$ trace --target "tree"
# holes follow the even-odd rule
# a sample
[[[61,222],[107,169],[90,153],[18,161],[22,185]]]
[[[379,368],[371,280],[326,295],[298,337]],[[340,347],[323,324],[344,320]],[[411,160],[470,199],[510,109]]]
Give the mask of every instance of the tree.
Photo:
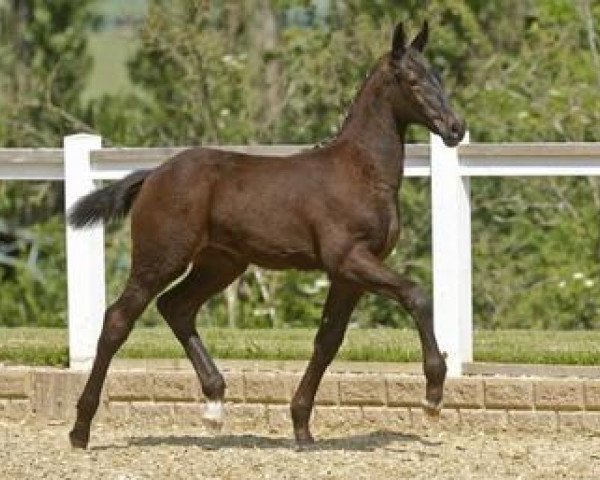
[[[60,146],[63,135],[85,126],[81,120],[82,110],[79,96],[92,60],[86,53],[85,27],[90,18],[87,8],[88,1],[73,2],[68,0],[45,2],[38,0],[2,0],[0,4],[0,108],[0,145],[6,147]],[[0,188],[0,251],[8,253],[0,257],[0,280],[3,284],[0,300],[0,317],[2,322],[10,324],[35,323],[42,325],[64,325],[65,286],[64,281],[64,227],[55,214],[62,212],[63,198],[61,184],[46,182],[2,182]]]
[[[58,145],[61,134],[88,127],[100,132],[107,143],[131,146],[276,143],[317,143],[335,135],[357,90],[378,56],[389,48],[392,27],[398,19],[405,20],[408,31],[416,31],[423,18],[430,21],[432,32],[426,55],[441,73],[453,102],[468,121],[473,142],[545,141],[599,141],[600,109],[597,30],[600,10],[599,0],[510,0],[489,3],[476,0],[405,1],[319,0],[300,2],[285,0],[220,0],[212,2],[149,0],[148,14],[139,32],[139,50],[128,66],[137,90],[132,94],[103,97],[83,106],[76,95],[85,79],[75,73],[87,70],[81,31],[88,17],[82,2],[0,1],[1,42],[0,47],[0,81],[5,92],[1,107],[10,113],[0,118],[0,141],[5,145]],[[482,327],[598,328],[599,324],[600,183],[595,179],[477,179],[472,181],[475,322]],[[237,290],[244,300],[239,312],[242,326],[309,325],[316,323],[326,290],[322,275],[272,272],[259,278],[250,271]],[[426,180],[407,179],[400,194],[403,228],[401,239],[389,262],[429,287],[431,283],[429,188]],[[405,326],[413,322],[389,302],[369,296],[363,300],[354,319],[361,325]],[[108,235],[109,289],[114,293],[121,286],[128,267],[128,229],[126,225]],[[35,210],[22,199],[50,198],[4,187],[3,210],[7,223],[26,225]],[[212,300],[201,315],[202,322],[226,325],[226,308],[221,300]],[[409,130],[408,141],[427,141],[429,135],[423,127]],[[150,312],[147,322],[157,322],[157,312]]]
[[[0,33],[0,79],[3,94],[0,98],[5,114],[0,121],[0,139],[4,146],[59,146],[63,136],[75,128],[82,129],[80,94],[91,66],[91,58],[86,53],[86,27],[92,18],[88,10],[89,0],[74,2],[67,0],[44,2],[40,0],[5,0],[0,3],[0,23],[3,27]]]
[[[438,2],[403,2],[400,14],[396,1],[307,2],[300,7],[293,1],[215,2],[200,8],[194,1],[155,2],[142,31],[143,45],[131,68],[133,77],[151,96],[156,117],[147,119],[148,140],[163,143],[314,143],[335,135],[360,84],[378,56],[388,48],[390,32],[399,15],[415,29],[421,19],[428,18],[433,29],[427,55],[443,75],[454,102],[467,118],[474,141],[533,141],[596,140],[599,109],[589,19],[580,9],[585,7],[598,17],[598,2],[576,4],[565,0],[488,2],[469,0],[445,0]],[[592,327],[595,323],[594,288],[584,286],[598,271],[587,266],[597,264],[598,232],[593,219],[600,197],[595,181],[580,179],[526,181],[487,179],[473,181],[474,290],[476,325],[486,326]],[[426,180],[408,180],[401,193],[404,231],[390,264],[431,285],[429,191]],[[278,314],[287,322],[315,322],[325,294],[319,275],[269,274],[269,284]],[[367,297],[355,317],[363,325],[410,325],[410,319],[383,300]],[[257,283],[249,276],[245,281],[245,321],[249,325],[269,325],[266,317],[249,317],[248,312],[266,312]],[[564,301],[573,273],[584,273],[585,281],[572,284],[579,294],[576,300]],[[408,140],[428,141],[425,129],[411,129]],[[279,18],[275,33],[269,20],[263,25],[260,19]]]

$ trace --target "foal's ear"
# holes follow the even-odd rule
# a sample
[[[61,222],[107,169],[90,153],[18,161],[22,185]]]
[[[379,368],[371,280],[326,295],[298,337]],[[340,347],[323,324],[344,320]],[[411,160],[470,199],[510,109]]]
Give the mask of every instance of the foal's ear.
[[[406,40],[402,22],[399,22],[396,26],[394,30],[392,44],[392,59],[400,59],[405,52],[406,48]]]
[[[411,43],[411,47],[423,53],[423,51],[428,40],[428,23],[425,19],[422,29]]]

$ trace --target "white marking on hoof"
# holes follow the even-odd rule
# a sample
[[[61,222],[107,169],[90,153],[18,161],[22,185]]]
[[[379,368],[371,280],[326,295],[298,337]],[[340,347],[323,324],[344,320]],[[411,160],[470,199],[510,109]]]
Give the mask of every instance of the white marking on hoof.
[[[442,407],[442,403],[437,404],[429,401],[426,399],[422,399],[421,404],[424,409],[426,414],[431,417],[439,417]]]
[[[223,426],[224,411],[223,404],[221,400],[213,401],[209,400],[206,404],[205,410],[203,416],[205,423],[212,428],[219,429]]]

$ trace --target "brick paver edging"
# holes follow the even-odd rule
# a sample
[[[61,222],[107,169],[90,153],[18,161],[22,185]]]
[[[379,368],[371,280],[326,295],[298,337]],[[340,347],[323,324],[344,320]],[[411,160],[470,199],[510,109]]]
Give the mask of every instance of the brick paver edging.
[[[548,432],[560,430],[574,430],[600,432],[600,380],[583,378],[505,377],[471,376],[446,382],[444,409],[440,421],[441,426],[460,428],[506,429],[511,428]],[[419,405],[424,393],[424,381],[422,375],[399,374],[371,371],[367,373],[329,373],[324,378],[316,399],[315,422],[334,426],[339,422],[366,423],[388,427],[417,427],[424,424],[423,415]],[[203,397],[194,373],[189,370],[152,370],[111,370],[104,389],[98,422],[138,421],[164,423],[198,424],[201,420]],[[0,367],[0,421],[37,421],[70,422],[75,412],[75,404],[88,374],[61,369],[26,367]],[[295,371],[226,370],[228,421],[254,424],[264,422],[268,427],[289,426],[289,403],[301,374]]]

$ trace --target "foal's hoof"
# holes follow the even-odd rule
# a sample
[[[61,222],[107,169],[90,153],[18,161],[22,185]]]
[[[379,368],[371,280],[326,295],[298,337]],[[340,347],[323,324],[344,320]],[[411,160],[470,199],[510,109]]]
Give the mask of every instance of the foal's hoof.
[[[223,423],[224,422],[213,419],[207,418],[203,418],[202,421],[205,427],[214,432],[220,432],[223,427]]]
[[[436,403],[426,400],[428,399],[422,399],[421,404],[425,413],[429,418],[438,420],[439,418],[442,407],[442,403]]]
[[[224,412],[222,401],[207,401],[206,407],[203,416],[203,422],[206,427],[212,430],[216,431],[220,431],[223,426]]]
[[[77,431],[78,430],[73,429],[69,434],[70,443],[73,448],[86,449],[89,441],[89,433]]]
[[[300,438],[296,437],[296,450],[299,451],[304,451],[313,449],[315,445],[315,442],[313,438],[310,434],[307,435],[309,436]]]
[[[315,441],[309,430],[300,430],[295,432],[295,435],[297,450],[305,450],[309,449],[315,445]]]

